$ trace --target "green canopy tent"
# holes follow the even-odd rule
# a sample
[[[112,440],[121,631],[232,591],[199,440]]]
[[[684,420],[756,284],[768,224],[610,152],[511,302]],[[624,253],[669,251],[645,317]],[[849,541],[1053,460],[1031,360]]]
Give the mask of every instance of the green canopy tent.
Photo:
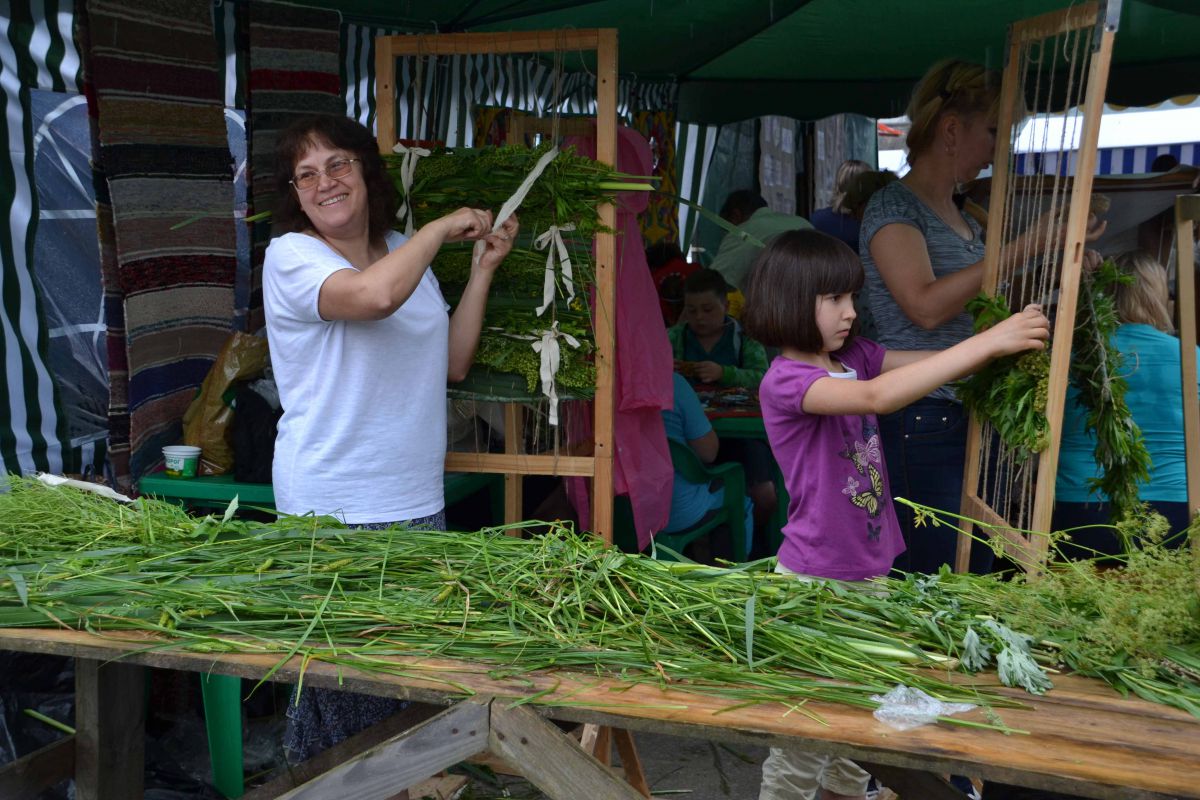
[[[690,122],[725,123],[773,113],[810,120],[848,111],[881,118],[902,114],[913,83],[936,59],[956,56],[999,68],[1003,64],[1006,29],[1010,22],[1066,7],[1066,0],[695,0],[440,0],[436,3],[387,0],[329,0],[314,4],[337,9],[347,18],[409,31],[512,31],[569,28],[616,27],[620,32],[619,68],[624,76],[650,81],[675,81],[679,89],[679,119]],[[1172,96],[1200,92],[1200,3],[1195,0],[1123,0],[1107,100],[1122,105],[1148,105]],[[587,67],[581,56],[566,68]]]

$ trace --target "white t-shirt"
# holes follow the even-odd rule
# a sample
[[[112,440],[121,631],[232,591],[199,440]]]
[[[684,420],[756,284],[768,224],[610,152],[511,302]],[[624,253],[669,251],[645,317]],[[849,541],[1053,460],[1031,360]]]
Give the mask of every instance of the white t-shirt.
[[[446,446],[446,394],[449,336],[448,308],[431,269],[427,269],[413,293],[395,313],[381,321],[325,321],[318,313],[319,289],[333,272],[354,267],[325,243],[304,233],[288,233],[271,241],[264,259],[263,290],[272,365],[284,412],[279,423],[273,467],[275,504],[282,513],[335,515],[350,524],[407,520],[432,515],[444,508],[443,475]],[[405,242],[405,236],[391,231],[386,240],[390,252]]]

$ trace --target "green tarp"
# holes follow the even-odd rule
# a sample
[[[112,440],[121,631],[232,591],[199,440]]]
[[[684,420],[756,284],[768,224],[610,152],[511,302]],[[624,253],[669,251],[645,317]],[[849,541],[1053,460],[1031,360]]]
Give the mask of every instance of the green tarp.
[[[1010,22],[1067,7],[1069,0],[439,0],[432,2],[385,0],[309,1],[341,10],[346,18],[380,22],[413,31],[490,31],[612,27],[620,29],[620,70],[626,76],[649,80],[677,80],[681,120],[720,123],[770,114],[813,120],[844,111],[877,117],[901,115],[913,83],[935,60],[953,55],[1000,68],[1003,63],[1007,27]],[[1107,101],[1125,105],[1147,105],[1169,97],[1200,92],[1200,0],[1123,0]],[[566,69],[579,69],[592,62],[583,56],[567,56]]]

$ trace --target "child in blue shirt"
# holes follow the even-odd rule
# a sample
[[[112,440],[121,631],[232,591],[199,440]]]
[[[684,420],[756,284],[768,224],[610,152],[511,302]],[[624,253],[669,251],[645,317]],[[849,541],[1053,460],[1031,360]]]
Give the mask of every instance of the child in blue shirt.
[[[676,372],[673,376],[674,384],[674,401],[672,409],[662,411],[667,438],[688,445],[705,464],[715,461],[720,445],[718,438],[704,412],[696,393],[683,377]],[[690,483],[676,471],[674,478],[670,516],[664,531],[668,533],[687,529],[701,520],[711,511],[720,508],[724,502],[724,488],[711,489],[709,485]],[[752,536],[753,526],[750,498],[745,498],[746,517],[745,526],[748,548]]]

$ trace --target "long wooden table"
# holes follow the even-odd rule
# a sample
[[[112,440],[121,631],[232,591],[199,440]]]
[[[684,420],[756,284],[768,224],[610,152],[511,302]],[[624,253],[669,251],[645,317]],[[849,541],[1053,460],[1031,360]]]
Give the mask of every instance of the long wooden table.
[[[1041,699],[1005,689],[1026,706],[998,711],[1011,734],[938,723],[902,733],[877,722],[869,712],[833,704],[811,703],[801,712],[776,703],[730,709],[730,702],[706,695],[579,674],[537,673],[505,679],[491,678],[487,665],[438,659],[394,658],[402,674],[388,675],[341,669],[340,686],[350,690],[447,706],[443,713],[393,737],[346,764],[280,796],[291,798],[343,797],[380,798],[486,749],[513,765],[553,798],[628,798],[641,797],[544,718],[736,743],[804,748],[854,758],[906,798],[959,798],[936,774],[953,773],[1095,798],[1200,798],[1200,721],[1175,709],[1122,697],[1097,681],[1057,675],[1055,689]],[[279,655],[209,654],[162,648],[163,640],[131,634],[116,638],[52,629],[0,629],[0,649],[71,656],[78,660],[76,742],[40,751],[0,771],[0,798],[34,797],[36,782],[73,765],[79,800],[126,800],[140,796],[142,665],[260,679],[276,666]],[[339,686],[339,669],[311,662],[304,674],[305,685]],[[301,664],[297,657],[276,671],[271,680],[296,682]],[[536,705],[511,702],[540,693]],[[978,709],[962,718],[987,723]]]

